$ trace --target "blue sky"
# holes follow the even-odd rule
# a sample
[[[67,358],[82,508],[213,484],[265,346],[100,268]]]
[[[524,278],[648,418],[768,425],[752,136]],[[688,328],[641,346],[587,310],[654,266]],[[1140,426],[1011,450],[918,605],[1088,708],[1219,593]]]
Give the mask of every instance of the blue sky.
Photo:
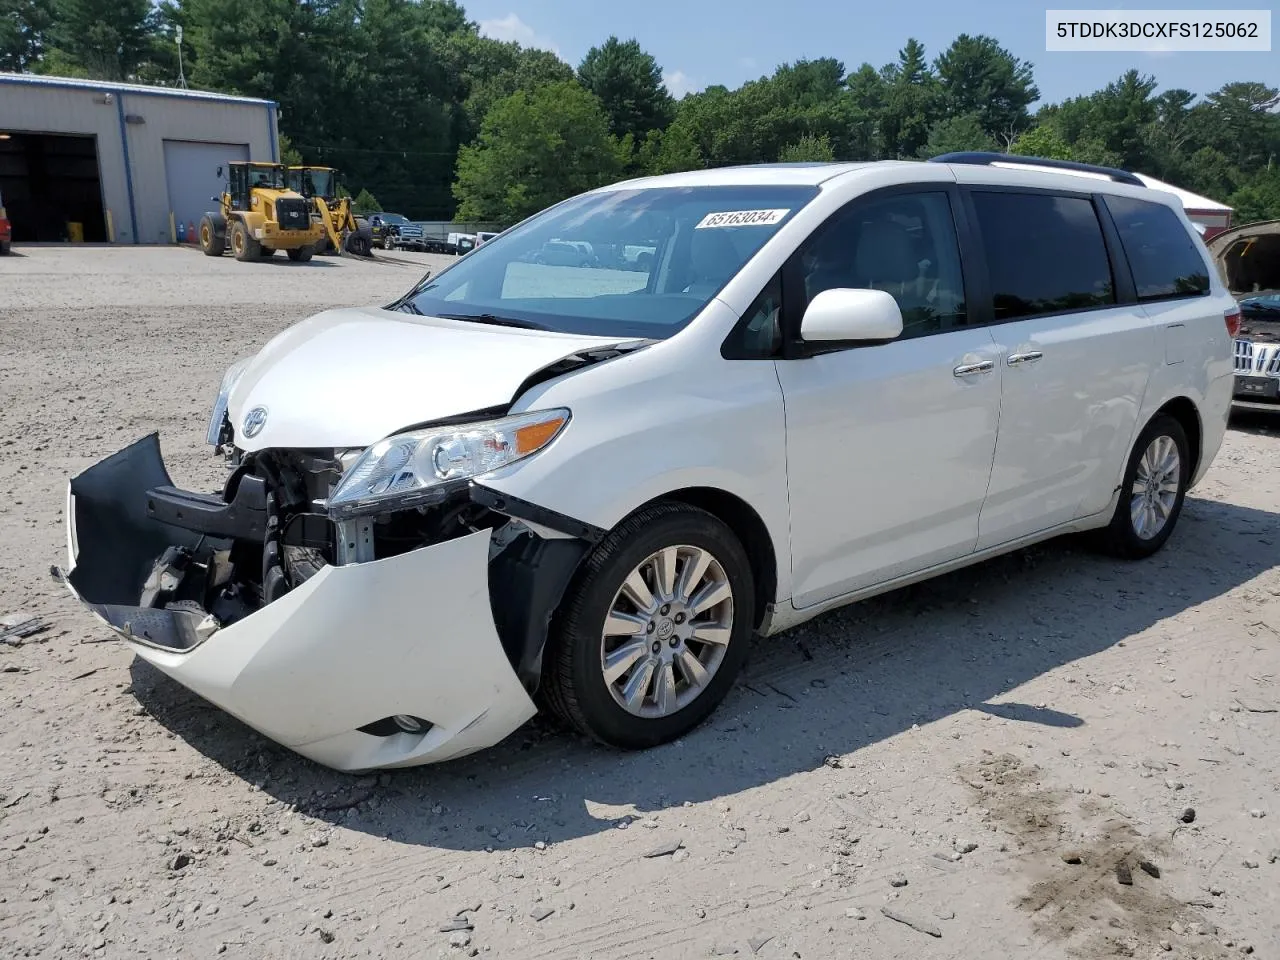
[[[754,0],[646,0],[633,3],[602,0],[462,0],[470,19],[479,22],[485,35],[552,50],[575,66],[589,49],[612,33],[623,39],[634,37],[662,64],[669,88],[676,95],[717,83],[732,87],[771,72],[778,63],[825,56],[837,57],[852,71],[865,60],[878,67],[895,58],[909,35],[922,41],[931,59],[962,32],[989,34],[1018,57],[1032,62],[1043,102],[1094,91],[1132,67],[1155,76],[1162,88],[1183,87],[1201,95],[1234,80],[1255,80],[1280,87],[1280,50],[1274,32],[1271,53],[1046,53],[1045,48],[1045,4],[999,0],[892,0],[870,3],[865,0],[796,0],[776,4]],[[1195,8],[1164,2],[1140,4],[1072,3],[1055,0],[1052,9],[1265,9],[1271,0],[1218,3],[1202,0]]]

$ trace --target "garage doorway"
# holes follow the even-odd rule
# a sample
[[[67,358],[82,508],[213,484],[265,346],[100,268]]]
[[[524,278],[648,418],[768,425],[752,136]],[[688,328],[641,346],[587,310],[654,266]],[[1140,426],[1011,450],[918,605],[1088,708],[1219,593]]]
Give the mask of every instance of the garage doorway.
[[[0,194],[4,197],[15,243],[68,241],[77,233],[84,242],[107,242],[107,238],[96,137],[6,131],[0,139]]]
[[[217,176],[217,169],[222,166],[225,179],[227,162],[249,159],[249,145],[173,140],[164,140],[163,144],[169,205],[176,224],[198,223],[203,214],[216,208],[210,198],[221,193],[224,181]]]

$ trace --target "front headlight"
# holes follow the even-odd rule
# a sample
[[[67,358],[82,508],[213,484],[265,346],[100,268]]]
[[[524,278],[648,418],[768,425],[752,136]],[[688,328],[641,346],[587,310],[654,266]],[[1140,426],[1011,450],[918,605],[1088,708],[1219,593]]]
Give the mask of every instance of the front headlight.
[[[476,423],[429,428],[391,436],[368,448],[344,475],[328,501],[328,514],[336,519],[419,506],[442,498],[454,487],[518,461],[543,449],[559,434],[570,418],[569,410],[560,408]]]
[[[220,441],[222,426],[226,413],[230,394],[236,385],[252,358],[242,358],[229,366],[222,379],[214,405],[207,433],[207,441],[210,445],[217,446]]]

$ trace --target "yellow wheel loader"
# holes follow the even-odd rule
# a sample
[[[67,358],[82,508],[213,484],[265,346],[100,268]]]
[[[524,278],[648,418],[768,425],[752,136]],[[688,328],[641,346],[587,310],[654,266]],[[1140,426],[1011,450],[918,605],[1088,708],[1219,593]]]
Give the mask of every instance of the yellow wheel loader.
[[[339,196],[339,171],[332,167],[292,166],[288,168],[288,184],[290,189],[311,201],[313,218],[324,228],[325,237],[317,252],[326,252],[330,247],[335,251],[344,251],[360,257],[372,257],[372,231],[367,222],[357,219],[352,210],[352,202],[350,196]]]
[[[312,220],[309,200],[288,188],[285,166],[275,163],[235,161],[227,164],[227,186],[221,196],[212,198],[219,206],[219,210],[207,212],[200,222],[198,238],[201,249],[208,256],[221,256],[229,244],[236,260],[247,261],[268,258],[278,250],[285,250],[292,261],[308,261],[325,235],[324,228]]]

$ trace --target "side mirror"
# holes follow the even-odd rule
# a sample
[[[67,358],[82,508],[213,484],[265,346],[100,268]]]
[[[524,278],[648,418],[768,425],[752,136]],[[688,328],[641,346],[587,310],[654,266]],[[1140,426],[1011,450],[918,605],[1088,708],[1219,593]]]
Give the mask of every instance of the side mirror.
[[[223,167],[219,165],[216,172],[216,176],[220,179],[223,175]]]
[[[900,309],[895,299],[887,292],[871,289],[835,288],[820,292],[810,301],[801,321],[801,338],[806,342],[859,341],[889,341],[901,336],[903,321]]]

